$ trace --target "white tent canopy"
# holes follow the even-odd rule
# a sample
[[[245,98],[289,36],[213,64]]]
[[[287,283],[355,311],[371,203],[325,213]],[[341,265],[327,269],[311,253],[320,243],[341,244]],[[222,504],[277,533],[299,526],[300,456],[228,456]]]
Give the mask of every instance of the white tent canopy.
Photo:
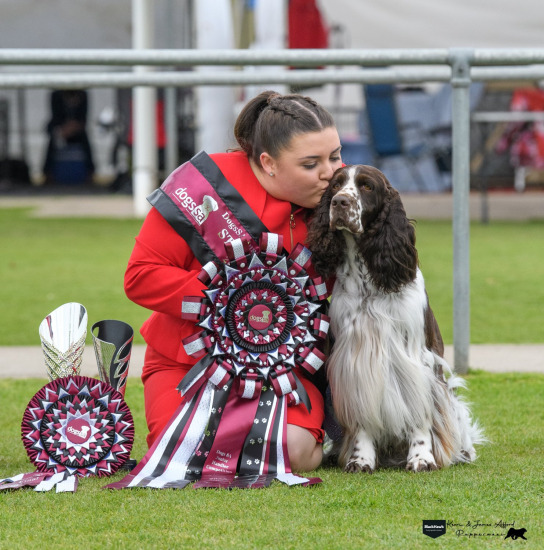
[[[350,39],[349,48],[417,48],[484,47],[490,48],[543,47],[544,3],[540,0],[379,0],[319,0],[319,4],[329,22],[344,25],[348,31]]]
[[[455,47],[541,47],[544,24],[544,3],[540,0],[379,0],[316,0],[329,25],[336,24],[344,26],[349,32],[349,48],[424,48]],[[2,0],[2,17],[0,21],[0,48],[131,48],[131,0],[48,0]],[[174,23],[179,32],[185,27],[183,9],[189,0],[154,0],[155,26],[155,47],[166,47],[165,33],[160,31],[168,23]],[[174,5],[173,13],[168,10]]]

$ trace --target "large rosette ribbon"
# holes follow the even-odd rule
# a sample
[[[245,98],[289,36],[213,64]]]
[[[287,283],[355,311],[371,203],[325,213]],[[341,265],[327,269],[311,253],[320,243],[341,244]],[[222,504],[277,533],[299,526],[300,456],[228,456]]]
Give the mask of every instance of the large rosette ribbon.
[[[288,484],[315,484],[322,480],[297,476],[291,472],[286,441],[286,407],[302,403],[310,409],[310,401],[297,373],[303,370],[313,375],[324,364],[325,356],[320,348],[328,332],[329,319],[321,310],[328,293],[323,279],[309,276],[311,252],[299,243],[288,256],[283,250],[282,236],[265,232],[261,238],[258,252],[252,252],[245,241],[235,240],[225,245],[228,260],[224,263],[210,262],[203,266],[199,279],[209,288],[199,297],[186,297],[182,304],[182,318],[196,322],[199,331],[182,341],[187,353],[200,359],[178,386],[184,400],[159,438],[135,470],[110,488],[138,487],[181,488],[195,480],[195,487],[264,487],[275,478]]]

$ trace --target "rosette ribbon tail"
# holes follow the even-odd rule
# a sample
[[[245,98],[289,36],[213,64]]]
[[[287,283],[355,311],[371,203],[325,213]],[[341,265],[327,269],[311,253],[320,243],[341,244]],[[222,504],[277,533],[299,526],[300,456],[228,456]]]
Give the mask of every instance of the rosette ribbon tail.
[[[33,472],[31,473],[20,474],[10,478],[0,479],[0,490],[13,490],[25,487],[34,487],[34,491],[41,492],[46,492],[55,488],[57,493],[64,492],[76,492],[79,478],[66,472],[55,473],[39,472]]]
[[[78,486],[79,478],[78,476],[69,474],[68,472],[59,472],[50,477],[45,479],[34,488],[34,491],[41,492],[46,492],[55,488],[57,493],[62,492],[76,492]]]
[[[309,413],[312,409],[310,399],[302,383],[294,371],[293,376],[295,380],[296,384],[296,389],[292,393],[298,397],[298,402],[304,404]]]
[[[14,490],[27,487],[33,487],[35,491],[42,492],[50,491],[51,489],[56,488],[56,492],[75,492],[77,488],[78,477],[70,475],[66,472],[60,473],[32,472],[30,473],[19,474],[8,478],[0,479],[0,490]]]
[[[180,392],[182,397],[186,400],[190,400],[206,381],[205,374],[208,368],[214,361],[213,357],[207,355],[193,366],[178,385],[176,389]]]
[[[286,420],[287,400],[285,396],[277,396],[272,386],[264,386],[255,399],[244,398],[237,389],[238,381],[230,376],[224,385],[218,386],[212,382],[214,361],[199,362],[195,366],[192,381],[188,381],[186,376],[179,388],[189,387],[190,400],[186,397],[160,436],[136,468],[120,481],[108,485],[103,488],[116,489],[141,487],[150,488],[183,488],[195,480],[194,488],[252,488],[267,487],[275,478],[290,485],[298,484],[309,485],[321,482],[320,478],[308,478],[297,476],[291,472],[287,448],[286,432],[287,426]]]
[[[224,408],[232,381],[227,384],[227,388],[217,388],[209,381],[200,387],[190,400],[184,399],[161,434],[135,469],[120,481],[108,485],[103,488],[118,489],[139,487],[156,488],[183,488],[192,481],[200,477],[202,463],[207,457],[204,447],[209,444],[209,439],[214,436],[215,425],[218,421],[216,416],[210,423],[210,415],[214,410],[221,418],[221,412]]]
[[[313,485],[321,482],[320,478],[308,478],[292,474],[289,460],[287,446],[287,396],[277,396],[272,388],[265,388],[261,394],[255,416],[250,430],[245,439],[238,467],[238,474],[227,487],[232,488],[260,488],[269,486],[274,479],[278,480],[289,485]],[[204,476],[194,487],[222,487],[221,483],[215,483],[212,477]]]

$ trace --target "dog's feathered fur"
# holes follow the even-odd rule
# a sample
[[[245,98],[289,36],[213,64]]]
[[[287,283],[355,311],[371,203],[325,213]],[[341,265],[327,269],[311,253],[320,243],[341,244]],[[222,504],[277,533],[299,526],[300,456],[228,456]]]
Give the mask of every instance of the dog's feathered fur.
[[[444,348],[437,322],[430,307],[418,261],[413,224],[407,217],[399,195],[380,171],[371,166],[346,166],[337,171],[309,223],[307,244],[311,251],[314,267],[321,276],[336,278],[330,306],[331,328],[335,341],[327,366],[335,413],[345,433],[339,461],[347,471],[373,471],[379,464],[405,464],[407,469],[415,471],[428,470],[458,462],[468,462],[475,458],[474,444],[483,441],[478,425],[472,421],[468,406],[455,393],[456,388],[464,385],[463,380],[453,374],[443,357]]]

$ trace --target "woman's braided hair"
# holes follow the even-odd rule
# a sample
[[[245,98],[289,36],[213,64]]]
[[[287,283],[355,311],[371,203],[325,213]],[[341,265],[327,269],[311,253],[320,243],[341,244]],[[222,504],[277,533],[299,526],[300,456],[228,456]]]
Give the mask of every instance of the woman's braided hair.
[[[293,137],[297,135],[312,132],[318,132],[330,127],[335,127],[334,121],[330,113],[311,98],[296,94],[282,95],[273,91],[265,91],[248,102],[242,110],[236,121],[234,128],[234,135],[240,147],[256,164],[260,166],[260,156],[262,152],[266,152],[275,158],[284,150],[288,148]]]

